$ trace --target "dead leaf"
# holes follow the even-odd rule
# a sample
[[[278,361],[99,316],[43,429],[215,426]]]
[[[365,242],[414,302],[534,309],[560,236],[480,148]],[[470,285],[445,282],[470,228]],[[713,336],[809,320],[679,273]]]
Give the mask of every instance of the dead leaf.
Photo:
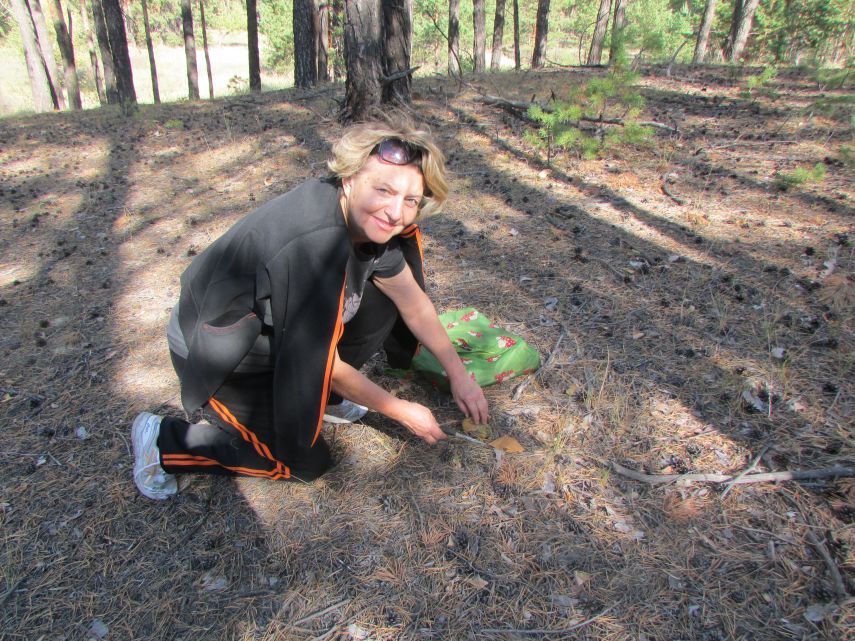
[[[523,453],[525,450],[517,440],[510,436],[504,435],[489,443],[494,448],[510,453]]]
[[[470,418],[468,417],[463,419],[461,426],[464,433],[480,440],[485,441],[491,437],[491,429],[489,424],[477,424]]]
[[[477,590],[481,590],[488,586],[488,582],[482,578],[478,576],[472,576],[467,579],[468,583]]]

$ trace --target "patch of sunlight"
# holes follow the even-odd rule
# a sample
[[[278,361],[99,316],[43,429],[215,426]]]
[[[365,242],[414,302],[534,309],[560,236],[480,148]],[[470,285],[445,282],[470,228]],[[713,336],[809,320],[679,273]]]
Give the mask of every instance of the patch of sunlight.
[[[0,263],[0,287],[4,287],[23,282],[28,280],[35,276],[38,270],[38,265],[34,263],[23,263],[17,262],[15,263]]]
[[[108,153],[107,145],[102,140],[93,140],[87,145],[74,146],[72,155],[67,146],[55,145],[39,141],[37,146],[32,146],[38,152],[25,156],[20,156],[15,160],[4,163],[4,170],[23,174],[34,173],[41,175],[50,175],[54,173],[62,173],[64,169],[69,171],[67,178],[76,180],[97,178],[105,172],[105,163]],[[58,159],[63,159],[62,163],[58,163]]]
[[[655,224],[649,223],[634,216],[627,216],[624,211],[600,200],[592,199],[577,204],[590,217],[616,227],[620,230],[648,243],[658,247],[674,256],[681,256],[695,263],[708,265],[712,267],[721,269],[726,268],[727,264],[714,258],[710,252],[702,246],[695,245],[680,241],[673,236],[659,230]],[[673,225],[665,217],[660,218],[651,212],[650,216],[660,220],[663,226]],[[715,239],[708,235],[706,229],[703,234],[710,240]]]
[[[115,393],[124,397],[138,402],[159,404],[168,402],[179,396],[179,384],[172,368],[168,362],[168,348],[164,337],[161,345],[157,346],[158,358],[153,358],[150,349],[132,350],[118,366],[115,378]]]

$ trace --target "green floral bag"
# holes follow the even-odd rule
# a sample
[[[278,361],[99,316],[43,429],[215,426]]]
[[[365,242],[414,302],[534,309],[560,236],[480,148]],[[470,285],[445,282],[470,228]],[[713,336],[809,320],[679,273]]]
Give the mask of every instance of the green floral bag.
[[[539,354],[524,339],[497,326],[472,307],[442,314],[439,318],[467,371],[480,386],[484,387],[525,374],[533,373],[541,366]],[[423,375],[434,384],[444,389],[449,387],[446,373],[432,354],[420,345],[412,363],[412,368]]]

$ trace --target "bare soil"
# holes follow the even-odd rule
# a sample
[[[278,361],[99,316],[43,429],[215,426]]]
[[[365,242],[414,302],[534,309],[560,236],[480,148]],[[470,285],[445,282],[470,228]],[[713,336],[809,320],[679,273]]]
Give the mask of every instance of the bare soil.
[[[515,456],[457,440],[430,448],[375,413],[357,425],[327,429],[339,465],[321,480],[306,485],[217,477],[183,478],[177,499],[154,503],[140,496],[131,481],[129,423],[139,410],[182,413],[165,343],[165,325],[178,293],[178,276],[195,254],[256,205],[324,171],[325,154],[341,129],[335,118],[341,86],[142,108],[128,117],[113,109],[0,120],[0,351],[0,567],[0,637],[7,639],[454,639],[751,640],[855,638],[855,482],[850,478],[742,485],[638,482],[615,472],[613,464],[650,474],[801,470],[855,465],[853,173],[840,154],[853,137],[848,113],[820,113],[810,105],[843,92],[823,90],[800,72],[782,73],[771,85],[779,95],[744,97],[746,77],[718,67],[644,71],[645,117],[678,129],[658,131],[654,143],[589,161],[561,155],[551,165],[523,138],[526,122],[479,99],[486,93],[514,100],[544,99],[600,71],[568,70],[484,75],[458,87],[443,79],[420,79],[413,110],[433,127],[448,154],[454,192],[444,212],[424,221],[430,292],[440,312],[470,305],[529,340],[549,362],[514,401],[515,380],[488,389],[494,434],[514,435],[527,450]],[[392,379],[379,360],[367,366],[371,376],[397,393],[427,403],[447,425],[462,418],[450,399],[411,380]],[[782,190],[774,175],[822,162],[829,168],[824,180]]]

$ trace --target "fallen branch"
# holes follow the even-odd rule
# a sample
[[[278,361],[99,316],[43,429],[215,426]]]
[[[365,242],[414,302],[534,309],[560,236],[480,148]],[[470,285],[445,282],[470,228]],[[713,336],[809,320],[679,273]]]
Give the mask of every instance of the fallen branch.
[[[389,76],[384,76],[380,78],[381,84],[389,84],[395,81],[403,78],[408,76],[412,74],[420,68],[420,66],[416,66],[408,69],[397,72]]]
[[[549,113],[555,110],[551,105],[534,102],[512,101],[496,96],[484,95],[479,99],[484,104],[490,106],[497,106],[506,110],[511,110],[514,114],[528,119],[527,113],[529,108],[536,105],[544,111]],[[589,122],[599,124],[605,124],[621,126],[627,125],[624,120],[620,118],[607,118],[601,119],[597,117],[587,116],[582,116],[579,122]],[[661,129],[673,133],[679,133],[678,130],[665,124],[653,121],[641,121],[636,124],[643,126],[648,126]],[[569,123],[577,127],[579,123]]]
[[[504,633],[510,633],[522,635],[540,635],[565,634],[586,626],[594,622],[598,619],[604,616],[619,604],[615,603],[592,617],[586,620],[566,628],[554,629],[528,629],[496,628],[488,628],[479,630],[479,632],[495,634]]]
[[[624,467],[612,461],[611,466],[616,473],[634,480],[650,484],[660,484],[680,482],[693,482],[726,483],[741,484],[798,480],[809,480],[839,477],[855,477],[855,468],[838,466],[811,470],[799,470],[751,474],[742,476],[736,475],[695,473],[681,474],[654,475],[638,472]]]
[[[746,468],[730,481],[729,481],[727,486],[722,493],[721,498],[724,499],[738,481],[742,478],[750,473],[757,465],[768,450],[768,446],[764,446],[761,451]]]

